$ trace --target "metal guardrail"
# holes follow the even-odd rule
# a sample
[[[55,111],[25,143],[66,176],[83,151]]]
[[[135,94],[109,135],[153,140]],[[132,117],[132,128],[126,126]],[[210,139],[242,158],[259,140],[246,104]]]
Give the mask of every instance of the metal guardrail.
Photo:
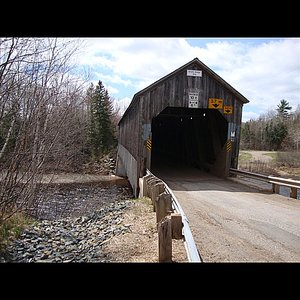
[[[193,237],[189,226],[189,222],[184,212],[175,196],[172,191],[164,181],[166,192],[170,194],[172,199],[172,206],[175,211],[181,214],[182,218],[183,226],[183,234],[185,238],[184,244],[186,249],[187,254],[189,262],[199,262],[203,261],[201,259],[197,248]]]
[[[274,182],[280,185],[280,183],[296,186],[298,188],[300,188],[300,181],[289,179],[271,176],[272,175],[264,175],[256,173],[230,168],[230,173],[234,174],[241,175],[258,179],[268,182]]]
[[[271,176],[272,175],[264,175],[256,173],[230,168],[229,170],[231,174],[240,175],[264,181],[272,184],[273,186],[273,191],[275,191],[275,185],[279,186],[283,186],[290,187],[291,189],[291,197],[296,198],[297,198],[297,189],[300,189],[300,181],[289,179]]]
[[[172,207],[174,211],[180,214],[181,214],[182,218],[183,227],[184,243],[189,262],[202,262],[202,261],[197,248],[193,237],[190,228],[188,219],[185,214],[176,197],[172,191],[166,183],[162,180],[153,174],[147,169],[145,173],[159,179],[164,185],[166,193],[171,195],[172,203]]]

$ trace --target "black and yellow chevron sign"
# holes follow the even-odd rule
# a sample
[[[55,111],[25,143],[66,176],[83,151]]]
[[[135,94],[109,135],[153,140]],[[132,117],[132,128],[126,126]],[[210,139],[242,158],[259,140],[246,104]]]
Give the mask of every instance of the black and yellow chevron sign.
[[[152,142],[151,139],[148,139],[146,142],[146,146],[149,151],[151,151],[152,146]]]
[[[232,148],[232,144],[230,140],[228,140],[226,144],[226,151],[229,152],[230,152]]]
[[[211,109],[223,109],[223,99],[215,98],[209,98],[208,104],[208,108]]]

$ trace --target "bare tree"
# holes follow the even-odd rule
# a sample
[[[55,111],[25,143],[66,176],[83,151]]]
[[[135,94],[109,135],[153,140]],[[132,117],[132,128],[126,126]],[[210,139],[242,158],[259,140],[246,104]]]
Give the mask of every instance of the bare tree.
[[[85,137],[84,97],[82,95],[83,85],[70,73],[71,67],[71,59],[78,49],[78,42],[48,38],[39,39],[34,38],[1,38],[0,43],[0,190],[0,222],[9,217],[18,211],[26,210],[34,206],[35,196],[45,170],[45,166],[51,164],[52,169],[56,168],[62,163],[66,163],[81,152]]]

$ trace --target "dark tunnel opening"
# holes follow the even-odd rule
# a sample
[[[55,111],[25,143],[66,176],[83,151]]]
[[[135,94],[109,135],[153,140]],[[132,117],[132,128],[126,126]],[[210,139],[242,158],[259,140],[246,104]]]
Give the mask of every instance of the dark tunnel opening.
[[[195,167],[204,171],[209,172],[213,169],[217,159],[223,149],[227,139],[228,122],[218,110],[210,109],[168,107],[152,120],[152,143],[151,166],[151,170],[159,170],[162,166],[171,165],[174,167],[185,166]]]

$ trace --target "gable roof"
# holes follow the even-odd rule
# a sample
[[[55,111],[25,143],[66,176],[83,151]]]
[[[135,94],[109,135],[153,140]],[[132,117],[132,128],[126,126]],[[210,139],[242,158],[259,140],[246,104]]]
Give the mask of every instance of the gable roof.
[[[134,106],[139,96],[147,91],[152,89],[157,85],[176,74],[180,72],[189,66],[196,63],[201,68],[212,77],[231,92],[244,103],[248,103],[249,101],[247,98],[240,93],[222,78],[216,73],[202,62],[196,57],[194,59],[182,66],[172,72],[161,78],[145,88],[135,94],[130,104],[127,108],[119,122],[119,124],[126,115],[129,110]]]

